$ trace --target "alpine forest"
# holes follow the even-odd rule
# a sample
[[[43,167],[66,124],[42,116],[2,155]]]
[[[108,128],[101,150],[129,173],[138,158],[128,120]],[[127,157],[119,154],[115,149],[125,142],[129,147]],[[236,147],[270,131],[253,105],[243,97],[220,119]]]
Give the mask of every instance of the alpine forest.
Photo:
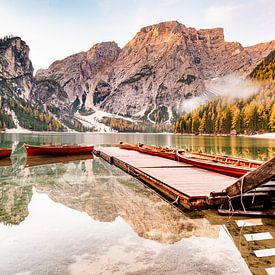
[[[274,92],[275,84],[275,51],[272,51],[252,72],[248,77],[259,86],[258,92],[245,98],[240,98],[222,97],[211,100],[188,113],[183,114],[176,120],[175,127],[175,132],[178,133],[223,134],[250,134],[268,132],[275,132],[275,96]]]

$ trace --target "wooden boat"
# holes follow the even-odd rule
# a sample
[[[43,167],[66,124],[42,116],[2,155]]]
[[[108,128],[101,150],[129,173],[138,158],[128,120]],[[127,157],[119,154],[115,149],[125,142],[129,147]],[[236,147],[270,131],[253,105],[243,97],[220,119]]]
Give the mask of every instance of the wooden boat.
[[[269,210],[251,211],[252,210],[247,211],[241,210],[231,210],[231,211],[227,209],[218,209],[218,213],[221,215],[233,216],[234,215],[239,216],[260,217],[275,217],[275,211],[273,210]]]
[[[254,170],[262,165],[262,162],[242,159],[231,157],[216,155],[196,153],[193,152],[191,153],[179,150],[177,152],[177,157],[179,161],[187,163],[195,166],[201,168],[209,170],[230,176],[239,178],[245,174]]]
[[[0,148],[0,158],[3,158],[10,157],[11,153],[12,153],[12,149],[4,148]]]
[[[120,142],[119,147],[121,149],[131,150],[135,150],[138,151],[139,144],[131,144],[123,142]]]
[[[24,149],[27,155],[28,156],[47,155],[54,156],[75,155],[88,154],[92,154],[94,147],[95,146],[91,146],[71,145],[52,145],[36,146],[25,144],[24,145]]]
[[[122,142],[120,142],[120,149],[133,150],[146,154],[170,159],[175,160],[176,158],[176,149],[173,149],[165,147],[160,147],[152,145],[142,144],[130,144]]]
[[[176,149],[170,149],[172,148],[154,146],[153,145],[139,144],[138,150],[139,152],[151,155],[160,157],[169,159],[174,160],[176,159]]]
[[[53,164],[61,163],[65,164],[70,162],[86,160],[93,159],[93,155],[91,154],[85,154],[83,155],[73,155],[57,156],[53,158],[53,157],[45,155],[41,156],[28,156],[24,165],[24,168],[28,168],[30,167],[46,165]]]

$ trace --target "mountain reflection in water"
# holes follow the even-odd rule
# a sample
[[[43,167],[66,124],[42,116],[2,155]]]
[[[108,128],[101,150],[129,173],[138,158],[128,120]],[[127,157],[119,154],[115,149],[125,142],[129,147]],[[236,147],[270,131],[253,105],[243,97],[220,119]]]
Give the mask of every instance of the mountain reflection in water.
[[[192,219],[188,218],[172,206],[159,198],[154,192],[132,177],[115,167],[98,158],[94,159],[73,161],[66,164],[61,163],[38,165],[39,160],[33,163],[39,166],[31,167],[22,166],[20,176],[23,175],[24,181],[20,181],[20,185],[16,184],[16,177],[11,176],[11,184],[7,184],[1,180],[1,200],[0,200],[2,212],[0,218],[4,223],[17,224],[25,219],[28,214],[28,204],[31,198],[33,185],[38,193],[46,193],[54,201],[79,211],[85,212],[94,220],[102,222],[112,222],[118,217],[123,218],[133,229],[139,236],[165,243],[172,243],[184,238],[193,236],[205,236],[217,238],[219,229],[219,226],[211,226],[206,219]]]
[[[0,274],[14,274],[20,272],[29,274],[164,274],[250,274],[248,269],[232,241],[221,225],[223,221],[216,223],[207,218],[190,218],[162,199],[153,191],[136,179],[99,158],[89,159],[50,159],[44,158],[26,159],[21,148],[23,143],[19,143],[12,157],[13,165],[0,166]]]

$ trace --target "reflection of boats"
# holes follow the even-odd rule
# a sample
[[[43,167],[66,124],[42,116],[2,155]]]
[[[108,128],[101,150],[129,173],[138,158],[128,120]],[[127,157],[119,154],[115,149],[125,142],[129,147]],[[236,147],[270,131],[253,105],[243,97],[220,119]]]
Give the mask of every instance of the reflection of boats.
[[[181,150],[177,150],[177,156],[178,160],[195,166],[201,168],[213,171],[230,176],[236,177],[240,177],[248,172],[250,172],[255,169],[261,166],[262,164],[261,162],[255,161],[236,158],[232,157],[216,155],[197,153],[191,152],[193,153],[186,152]]]
[[[134,150],[138,151],[142,153],[151,155],[165,158],[175,160],[176,156],[176,149],[172,149],[165,147],[160,147],[152,145],[140,144],[129,144],[121,142],[120,143],[120,149]]]
[[[141,182],[99,158],[95,158],[87,168],[88,176],[83,177],[84,173],[80,166],[71,167],[64,172],[58,181],[58,184],[45,184],[47,177],[51,180],[51,176],[47,175],[35,178],[35,187],[38,192],[47,193],[50,198],[54,201],[81,212],[85,212],[94,220],[109,224],[118,222],[117,219],[121,219],[119,223],[127,223],[140,237],[157,241],[163,243],[174,243],[184,238],[189,238],[193,236],[206,236],[209,238],[218,238],[219,234],[219,226],[213,226],[205,219],[190,218],[168,203],[149,189]],[[33,171],[33,175],[37,175],[37,171]]]
[[[64,156],[57,156],[53,158],[48,156],[31,156],[27,158],[25,163],[24,167],[30,167],[44,165],[48,164],[61,163],[66,163],[76,161],[84,160],[93,159],[93,155],[91,154],[85,154],[83,155]]]
[[[8,166],[12,165],[11,159],[9,158],[1,158],[0,161],[0,166]]]
[[[10,157],[11,153],[12,153],[12,149],[6,148],[0,148],[0,158],[3,158]]]
[[[52,145],[36,146],[25,144],[24,143],[24,147],[25,151],[28,156],[45,155],[58,156],[71,155],[92,154],[92,152],[94,148],[94,146],[90,146],[72,145]]]

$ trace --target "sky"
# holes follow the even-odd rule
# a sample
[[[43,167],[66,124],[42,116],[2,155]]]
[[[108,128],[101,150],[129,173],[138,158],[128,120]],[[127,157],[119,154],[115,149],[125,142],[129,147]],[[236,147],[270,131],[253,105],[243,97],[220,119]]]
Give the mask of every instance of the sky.
[[[19,36],[30,46],[30,57],[35,69],[46,68],[53,62],[75,53],[88,50],[95,43],[106,41],[116,41],[121,48],[143,27],[165,21],[175,20],[189,27],[193,27],[197,29],[217,27],[224,27],[225,41],[237,41],[246,46],[268,41],[275,39],[275,0],[167,0],[0,0],[0,37],[7,35]]]

